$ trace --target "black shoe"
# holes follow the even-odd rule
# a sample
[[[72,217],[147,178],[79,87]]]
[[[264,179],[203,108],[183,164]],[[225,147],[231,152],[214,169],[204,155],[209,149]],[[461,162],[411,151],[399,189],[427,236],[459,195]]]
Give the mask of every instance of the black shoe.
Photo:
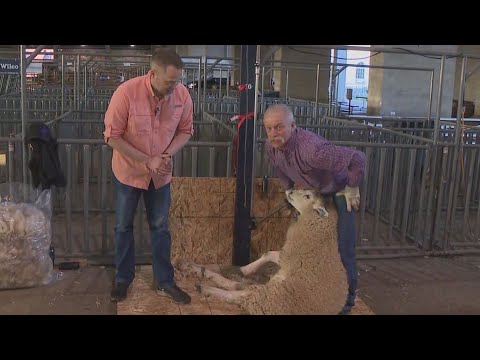
[[[165,296],[168,297],[174,301],[174,302],[182,304],[189,304],[191,301],[191,297],[185,292],[179,288],[178,287],[178,286],[174,284],[173,286],[167,287],[158,287],[157,290],[157,294],[161,296]]]
[[[120,302],[126,299],[127,297],[127,291],[129,287],[129,285],[125,283],[117,283],[113,288],[111,292],[111,301],[114,302]]]

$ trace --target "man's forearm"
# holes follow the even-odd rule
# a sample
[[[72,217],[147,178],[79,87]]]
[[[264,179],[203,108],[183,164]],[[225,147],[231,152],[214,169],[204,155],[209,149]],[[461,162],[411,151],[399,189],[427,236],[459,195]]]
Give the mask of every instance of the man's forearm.
[[[169,154],[173,156],[174,155],[184,147],[186,143],[190,140],[191,136],[190,134],[180,133],[179,134],[175,136],[172,140],[170,144],[164,152]]]
[[[109,145],[123,155],[128,157],[132,159],[143,163],[147,163],[150,157],[146,154],[137,149],[121,138],[108,138],[108,145]]]

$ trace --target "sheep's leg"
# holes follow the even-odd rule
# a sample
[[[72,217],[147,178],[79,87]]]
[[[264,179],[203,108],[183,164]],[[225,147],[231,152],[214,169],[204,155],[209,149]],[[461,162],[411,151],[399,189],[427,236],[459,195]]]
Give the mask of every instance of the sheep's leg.
[[[190,270],[193,270],[194,272],[200,279],[205,278],[211,280],[218,286],[224,289],[229,290],[238,290],[242,288],[242,283],[228,279],[217,273],[203,266],[198,265],[190,262],[188,265],[184,264],[182,265],[185,270],[185,266],[188,266]]]
[[[280,255],[280,251],[268,251],[260,257],[260,258],[253,262],[240,268],[240,269],[244,276],[247,276],[254,273],[263,265],[268,262],[273,262],[277,264],[279,264]]]
[[[193,270],[191,265],[196,265],[201,266],[187,259],[182,259],[178,261],[175,265],[180,271],[189,273],[188,272]],[[208,264],[204,265],[200,265],[211,270],[212,271],[216,271],[216,270],[220,271],[220,266],[217,264]]]
[[[197,290],[201,293],[207,296],[212,296],[220,299],[227,302],[232,303],[239,304],[242,299],[249,294],[249,290],[226,290],[214,287],[202,285],[197,285]]]
[[[201,274],[206,278],[213,281],[213,282],[221,288],[228,290],[238,290],[242,289],[242,284],[239,282],[228,279],[217,273],[203,267],[200,267]]]

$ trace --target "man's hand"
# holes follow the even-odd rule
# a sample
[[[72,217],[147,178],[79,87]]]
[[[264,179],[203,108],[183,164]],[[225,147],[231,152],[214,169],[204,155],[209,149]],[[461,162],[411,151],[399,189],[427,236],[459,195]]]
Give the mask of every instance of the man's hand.
[[[172,171],[172,159],[171,155],[167,154],[161,154],[160,157],[162,160],[159,167],[157,168],[156,173],[160,175],[165,176],[171,173]]]
[[[170,155],[166,154],[162,154],[160,155],[151,157],[146,164],[147,167],[150,172],[160,175],[164,176],[170,174],[172,170],[172,160]]]
[[[344,195],[346,200],[347,207],[347,211],[350,212],[352,208],[357,211],[359,210],[360,202],[360,196],[359,187],[352,187],[346,186],[343,190],[336,193],[337,196]]]

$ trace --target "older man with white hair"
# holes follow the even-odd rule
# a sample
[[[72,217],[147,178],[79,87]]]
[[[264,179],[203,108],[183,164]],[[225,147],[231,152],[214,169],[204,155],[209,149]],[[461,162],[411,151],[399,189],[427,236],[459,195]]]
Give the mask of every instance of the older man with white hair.
[[[288,105],[276,104],[270,106],[265,112],[263,121],[268,139],[266,143],[266,151],[274,167],[276,173],[286,190],[295,185],[300,188],[318,189],[323,196],[332,196],[338,212],[338,242],[341,259],[346,270],[349,287],[346,302],[340,314],[348,314],[354,305],[357,287],[357,280],[355,246],[355,215],[352,209],[359,210],[360,199],[359,185],[365,173],[366,157],[364,153],[351,148],[336,146],[322,137],[312,132],[296,127],[294,116]]]

